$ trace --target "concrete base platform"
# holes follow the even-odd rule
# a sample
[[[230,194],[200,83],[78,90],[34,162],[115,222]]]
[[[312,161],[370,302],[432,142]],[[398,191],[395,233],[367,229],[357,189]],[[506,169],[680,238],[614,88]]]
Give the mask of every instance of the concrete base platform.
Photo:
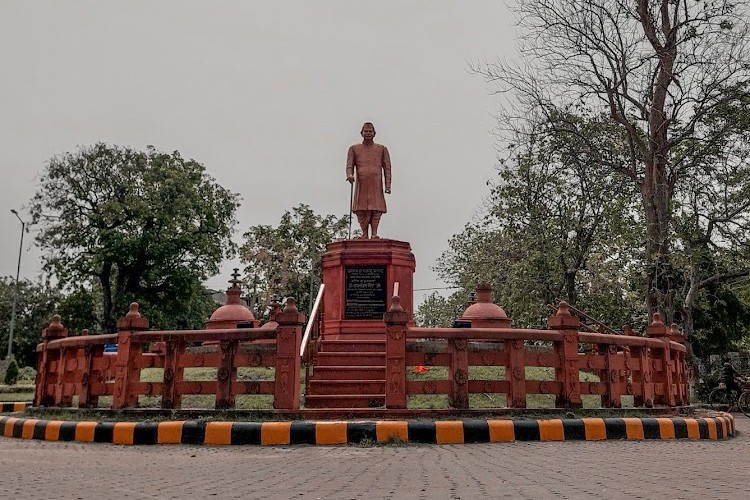
[[[330,445],[395,443],[421,443],[444,444],[509,442],[519,441],[618,440],[725,439],[735,434],[734,419],[730,414],[715,414],[711,416],[693,418],[679,417],[532,419],[369,420],[333,421],[268,421],[260,422],[185,420],[154,422],[111,422],[43,420],[5,416],[0,417],[0,437],[55,441],[95,442],[128,445],[173,444],[239,445]]]

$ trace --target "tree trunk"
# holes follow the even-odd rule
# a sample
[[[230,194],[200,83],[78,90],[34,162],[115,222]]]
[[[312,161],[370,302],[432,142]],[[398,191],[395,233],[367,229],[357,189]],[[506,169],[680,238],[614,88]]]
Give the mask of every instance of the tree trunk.
[[[105,262],[102,267],[102,270],[99,276],[102,289],[102,316],[101,325],[104,333],[116,333],[116,321],[113,316],[113,312],[114,306],[112,297],[111,282],[111,263]]]

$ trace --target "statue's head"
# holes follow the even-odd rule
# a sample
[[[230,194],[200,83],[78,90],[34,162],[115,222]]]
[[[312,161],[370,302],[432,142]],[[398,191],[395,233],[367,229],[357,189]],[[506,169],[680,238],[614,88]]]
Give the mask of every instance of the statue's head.
[[[375,137],[376,133],[373,123],[369,122],[365,122],[362,127],[361,132],[362,137],[366,140],[371,140]]]

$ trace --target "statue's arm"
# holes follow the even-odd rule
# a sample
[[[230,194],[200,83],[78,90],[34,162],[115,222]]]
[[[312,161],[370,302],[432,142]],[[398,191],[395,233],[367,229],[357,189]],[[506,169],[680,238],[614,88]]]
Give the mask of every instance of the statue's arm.
[[[351,146],[348,151],[347,157],[346,170],[346,176],[348,182],[353,182],[354,178],[354,171],[355,157],[354,146]]]
[[[387,147],[383,146],[383,164],[382,166],[384,174],[385,186],[385,192],[390,194],[391,190],[391,162],[389,153]]]

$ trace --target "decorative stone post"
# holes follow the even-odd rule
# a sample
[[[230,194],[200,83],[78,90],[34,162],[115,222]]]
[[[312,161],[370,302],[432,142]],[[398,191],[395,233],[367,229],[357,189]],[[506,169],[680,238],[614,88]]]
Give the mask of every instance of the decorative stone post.
[[[405,409],[407,404],[406,385],[406,368],[405,364],[406,350],[406,340],[407,324],[410,319],[408,314],[401,305],[399,296],[393,296],[389,311],[383,315],[386,326],[386,369],[385,400],[386,408]]]
[[[48,351],[48,342],[68,337],[68,331],[61,322],[61,317],[55,313],[49,326],[42,331],[42,343],[36,348],[39,352],[37,374],[35,384],[36,386],[35,391],[34,406],[51,406],[55,400],[55,393],[50,394],[47,384],[49,377],[49,371],[50,361],[58,360],[58,381],[62,379],[62,372],[64,367],[61,364],[60,349],[52,354]]]
[[[652,349],[652,361],[655,366],[655,374],[654,379],[657,384],[661,385],[661,389],[658,385],[655,388],[654,403],[657,405],[676,406],[676,396],[673,387],[672,365],[669,328],[663,323],[660,312],[654,312],[652,322],[646,328],[646,333],[648,337],[660,340],[663,346],[658,349]]]
[[[283,310],[277,314],[276,319],[278,323],[277,332],[275,382],[274,408],[285,410],[300,410],[300,367],[301,361],[299,353],[302,336],[302,327],[305,322],[305,314],[298,312],[295,298],[289,297]]]
[[[561,384],[561,389],[556,401],[556,407],[580,408],[582,404],[580,389],[578,343],[578,330],[580,326],[580,319],[570,313],[568,304],[564,301],[560,303],[556,314],[548,318],[548,327],[560,331],[563,337],[562,342],[555,342],[555,349],[560,361],[560,368],[556,369],[556,378]]]
[[[112,408],[117,409],[136,407],[138,403],[138,395],[134,393],[134,385],[140,383],[140,368],[138,364],[138,359],[142,353],[141,344],[135,335],[139,331],[149,330],[149,320],[140,314],[138,303],[134,302],[129,305],[129,312],[117,322],[118,336],[118,351],[115,363],[115,381]]]

